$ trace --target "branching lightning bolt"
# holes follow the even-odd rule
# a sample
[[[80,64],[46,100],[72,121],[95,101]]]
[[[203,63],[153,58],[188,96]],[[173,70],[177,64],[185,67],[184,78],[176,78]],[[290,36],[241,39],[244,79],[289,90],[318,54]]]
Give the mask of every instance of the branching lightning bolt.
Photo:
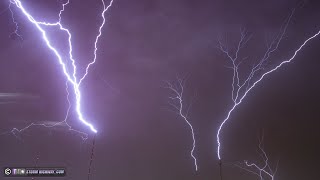
[[[21,129],[14,128],[9,132],[1,133],[4,134],[11,133],[16,137],[19,139],[16,133],[21,133],[33,126],[40,126],[48,128],[52,128],[58,126],[67,126],[68,128],[68,130],[72,131],[80,135],[83,140],[85,140],[88,138],[88,134],[85,133],[74,129],[69,125],[67,121],[69,114],[71,106],[71,104],[69,98],[69,94],[70,96],[68,89],[68,81],[66,82],[66,86],[67,98],[68,106],[65,117],[63,121],[55,122],[49,121],[39,122],[35,122],[31,123],[27,126]]]
[[[101,0],[103,5],[103,11],[101,14],[103,21],[99,29],[99,33],[96,37],[95,42],[94,57],[92,61],[87,65],[85,74],[81,78],[77,79],[77,70],[76,66],[75,61],[72,54],[73,52],[72,43],[71,38],[72,40],[72,35],[69,30],[62,25],[61,21],[62,17],[61,16],[65,9],[65,6],[69,4],[69,0],[65,3],[62,4],[62,8],[59,13],[59,18],[58,22],[53,23],[36,21],[34,17],[27,11],[20,0],[10,0],[9,8],[13,19],[13,13],[11,9],[11,5],[15,5],[22,13],[28,20],[28,21],[34,25],[42,36],[42,38],[45,42],[47,47],[51,50],[57,59],[68,82],[72,85],[74,94],[76,98],[76,110],[78,118],[83,124],[90,128],[91,132],[97,133],[97,131],[94,127],[89,121],[85,119],[81,110],[81,98],[80,83],[84,80],[88,73],[89,67],[95,63],[97,57],[96,53],[98,49],[98,41],[102,34],[102,29],[105,24],[105,12],[113,5],[113,0],[111,0],[107,7],[104,1],[105,0]],[[51,43],[48,37],[46,32],[43,28],[43,26],[49,27],[52,26],[57,26],[60,30],[68,35],[69,59],[72,63],[73,71],[72,75],[68,72],[66,64],[63,60],[61,55],[55,47]],[[72,129],[70,125],[68,125],[65,118],[65,120],[58,123],[49,125],[46,123],[32,123],[24,128],[19,130],[20,129],[15,128],[11,131],[14,133],[16,131],[21,132],[27,129],[32,126],[36,126],[53,127],[57,125],[61,125],[62,122],[69,127],[69,130],[75,131],[83,135],[82,138],[86,139],[88,134]],[[13,20],[16,26],[16,30],[14,31],[18,36],[18,25],[14,19]],[[70,104],[69,106],[66,117],[67,118],[70,108]],[[69,97],[68,87],[66,89]],[[67,96],[68,104],[70,102]]]
[[[105,11],[106,13],[111,6],[112,6],[113,2],[113,0],[111,0],[108,6],[106,7],[104,0],[102,0],[104,10],[103,11],[101,14],[101,15],[103,19],[103,21],[100,27],[99,28],[99,34],[97,36],[95,40],[94,47],[95,47],[94,50],[94,57],[92,61],[90,62],[86,68],[86,69],[85,73],[81,79],[80,78],[79,85],[80,85],[82,81],[86,76],[88,74],[89,68],[92,65],[96,62],[97,54],[98,47],[97,46],[100,36],[101,38],[102,33],[102,29],[105,24],[106,19],[105,18]]]
[[[193,142],[192,148],[190,152],[191,157],[194,159],[194,164],[196,172],[198,169],[197,160],[194,154],[194,151],[196,146],[196,142],[195,137],[194,130],[192,125],[188,119],[188,114],[191,104],[185,111],[183,98],[184,94],[184,90],[185,80],[177,78],[177,83],[171,83],[167,81],[166,84],[167,84],[166,88],[170,90],[172,93],[174,95],[169,97],[170,100],[169,103],[175,110],[180,117],[187,123],[190,128]]]
[[[276,172],[277,172],[278,164],[278,162],[275,169],[274,170],[270,167],[269,160],[269,159],[266,152],[265,151],[262,146],[263,142],[263,136],[261,140],[259,138],[259,154],[261,157],[263,161],[263,165],[261,166],[260,166],[255,163],[250,163],[249,161],[245,160],[244,163],[236,164],[236,166],[249,172],[258,176],[260,180],[265,180],[266,178],[264,177],[268,177],[268,179],[273,180],[274,180]]]
[[[12,3],[9,3],[8,9],[9,9],[11,16],[13,24],[14,22],[15,27],[14,31],[9,35],[10,39],[13,35],[16,35],[19,39],[21,42],[23,39],[22,37],[19,33],[19,28],[18,24],[15,19],[14,16],[14,14],[11,8]]]
[[[263,57],[258,64],[254,66],[249,74],[245,80],[241,84],[238,70],[240,63],[238,60],[238,54],[240,50],[243,46],[250,38],[244,30],[241,30],[241,37],[239,42],[234,56],[231,55],[226,45],[219,40],[218,48],[228,57],[232,64],[233,73],[232,90],[232,94],[233,106],[228,112],[226,118],[222,122],[219,127],[216,135],[217,141],[217,155],[219,160],[221,160],[221,153],[220,155],[221,147],[221,142],[220,137],[222,128],[229,119],[233,111],[239,106],[250,91],[260,82],[268,75],[277,70],[284,65],[289,63],[294,60],[296,56],[309,41],[317,37],[320,33],[320,31],[316,33],[312,36],[305,40],[288,60],[283,61],[278,65],[272,69],[264,73],[259,77],[258,77],[257,73],[262,71],[266,62],[269,58],[272,53],[276,51],[285,33],[290,20],[293,14],[293,11],[287,21],[281,29],[279,33],[268,46],[268,47]],[[254,81],[253,78],[258,79]]]

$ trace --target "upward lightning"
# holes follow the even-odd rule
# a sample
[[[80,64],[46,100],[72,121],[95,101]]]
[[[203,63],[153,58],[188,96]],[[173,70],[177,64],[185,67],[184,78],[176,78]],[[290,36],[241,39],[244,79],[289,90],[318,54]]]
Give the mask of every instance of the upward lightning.
[[[76,110],[78,118],[83,124],[90,128],[91,132],[97,133],[97,131],[92,124],[87,121],[84,117],[81,108],[81,97],[80,84],[85,77],[88,73],[89,67],[96,62],[97,45],[99,38],[102,34],[102,29],[105,24],[105,12],[112,6],[113,0],[111,0],[109,5],[106,7],[104,0],[102,0],[103,6],[103,11],[101,15],[103,19],[103,21],[99,29],[99,33],[96,38],[95,42],[94,57],[93,61],[87,65],[85,74],[77,81],[77,70],[76,66],[75,61],[72,54],[73,53],[72,40],[71,42],[72,36],[69,30],[62,25],[61,20],[61,16],[65,9],[65,6],[69,4],[69,0],[66,3],[62,4],[62,8],[59,13],[59,21],[54,23],[36,21],[34,17],[27,11],[23,5],[20,0],[10,0],[10,4],[16,5],[17,8],[20,9],[23,14],[37,29],[42,36],[42,38],[45,42],[47,47],[51,50],[56,57],[68,82],[72,85],[76,99]],[[48,37],[46,32],[43,28],[43,26],[49,27],[52,26],[58,26],[61,31],[67,33],[68,37],[69,53],[69,59],[72,63],[73,71],[72,75],[68,71],[65,63],[62,59],[61,55],[55,47],[51,43]]]
[[[22,37],[19,33],[19,28],[18,24],[15,19],[14,16],[14,14],[11,8],[11,4],[13,3],[9,3],[8,9],[9,9],[11,16],[13,24],[14,22],[15,27],[14,31],[9,35],[10,39],[13,35],[16,35],[19,39],[21,42],[23,39]]]
[[[249,74],[246,79],[241,83],[238,70],[240,63],[236,60],[238,60],[238,54],[240,50],[243,46],[250,38],[245,32],[244,30],[241,30],[241,37],[238,44],[235,54],[232,56],[228,50],[227,46],[220,41],[218,47],[228,58],[232,64],[233,74],[232,91],[232,95],[233,105],[229,111],[228,111],[227,115],[220,125],[217,132],[216,136],[217,140],[217,155],[219,160],[221,161],[221,141],[220,139],[221,131],[225,124],[229,119],[232,113],[242,102],[250,91],[259,83],[266,77],[272,73],[272,72],[276,71],[281,67],[293,61],[296,56],[303,48],[309,41],[317,37],[320,33],[320,30],[312,36],[305,40],[288,60],[283,61],[275,67],[268,71],[264,73],[259,77],[257,74],[259,72],[263,69],[266,62],[269,58],[272,53],[276,51],[286,31],[289,21],[292,16],[293,12],[292,13],[285,24],[281,29],[279,33],[268,46],[266,51],[262,59],[258,63],[258,64],[254,66]],[[257,80],[252,79],[256,78]]]
[[[99,28],[99,33],[96,37],[94,45],[95,49],[94,47],[94,57],[92,61],[90,62],[86,68],[85,74],[83,76],[80,80],[79,85],[80,85],[82,81],[86,76],[88,74],[89,68],[92,65],[96,62],[97,54],[98,47],[97,46],[100,36],[101,38],[102,33],[102,29],[105,24],[106,19],[105,18],[105,11],[106,13],[111,6],[112,6],[113,2],[113,0],[111,0],[108,6],[106,7],[104,0],[102,0],[104,10],[103,11],[101,14],[101,15],[103,19],[103,21],[100,27]]]
[[[265,150],[264,149],[262,143],[263,145],[263,134],[261,140],[259,138],[259,143],[258,150],[259,154],[263,161],[263,164],[259,166],[257,163],[253,163],[246,160],[242,163],[236,164],[234,164],[238,167],[247,171],[248,172],[253,174],[259,177],[259,180],[265,180],[267,179],[274,180],[278,167],[278,163],[277,161],[275,169],[271,168],[269,161],[270,161]]]
[[[190,150],[190,154],[194,161],[194,165],[196,172],[198,169],[197,160],[194,154],[194,152],[196,145],[195,135],[194,130],[192,125],[188,119],[188,114],[191,104],[188,109],[184,107],[184,102],[183,98],[184,94],[184,88],[185,80],[177,78],[177,83],[175,83],[173,84],[167,81],[166,84],[167,84],[166,88],[168,89],[172,92],[173,96],[168,97],[173,101],[168,103],[175,109],[175,110],[180,117],[187,123],[190,128],[193,142],[191,152]]]
[[[67,97],[68,107],[63,121],[45,121],[33,122],[23,128],[19,129],[17,128],[13,128],[11,131],[7,132],[1,133],[1,135],[4,134],[12,133],[16,138],[21,140],[17,134],[18,133],[22,133],[29,128],[33,126],[39,126],[47,128],[52,128],[60,126],[67,127],[69,131],[71,131],[77,133],[83,139],[81,140],[85,140],[88,138],[88,134],[85,133],[74,129],[68,124],[67,119],[68,119],[71,106],[71,104],[69,98],[68,81],[66,81],[66,87]]]

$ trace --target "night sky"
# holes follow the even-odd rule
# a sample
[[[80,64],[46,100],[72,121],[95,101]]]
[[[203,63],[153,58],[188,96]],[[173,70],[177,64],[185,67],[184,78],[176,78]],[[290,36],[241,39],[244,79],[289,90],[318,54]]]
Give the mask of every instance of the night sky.
[[[81,86],[84,116],[97,128],[92,180],[219,180],[219,166],[216,151],[216,134],[218,127],[232,105],[231,95],[232,71],[229,67],[230,63],[224,54],[216,47],[219,34],[227,37],[230,48],[234,47],[239,39],[239,28],[244,27],[253,36],[241,53],[241,58],[248,58],[243,61],[249,65],[254,64],[263,54],[266,49],[266,40],[277,32],[294,7],[296,9],[285,35],[276,53],[272,55],[266,69],[270,69],[293,55],[294,51],[308,38],[320,30],[320,1],[266,0],[209,0],[198,1],[184,0],[114,0],[114,4],[106,14],[106,23],[100,40],[97,61],[91,68],[87,77]],[[222,131],[222,171],[224,180],[253,180],[259,178],[233,165],[244,160],[261,162],[257,150],[262,131],[264,135],[264,149],[268,154],[272,168],[279,162],[276,180],[287,180],[318,179],[320,155],[320,115],[319,111],[320,91],[320,36],[304,46],[292,63],[285,65],[267,77],[251,91],[243,102],[232,114],[228,122]],[[45,45],[36,28],[30,24],[16,7],[11,6],[23,40],[11,34],[15,28],[8,6],[9,0],[0,1],[0,133],[7,132],[15,128],[22,128],[33,122],[45,121],[50,122],[63,121],[68,106],[65,86],[66,80],[56,59]],[[77,180],[87,179],[93,134],[89,129],[79,122],[74,110],[74,97],[70,95],[72,106],[68,122],[75,129],[88,133],[89,137],[85,142],[77,133],[68,130],[63,125],[53,128],[33,127],[15,136],[11,133],[0,135],[0,167],[15,166],[61,166],[67,168],[67,176],[60,179]],[[84,74],[84,68],[93,58],[94,40],[101,22],[102,5],[100,0],[71,0],[64,13],[62,22],[73,34],[72,43],[79,74]],[[175,81],[177,76],[187,77],[184,96],[187,104],[195,96],[188,118],[194,127],[197,146],[194,154],[198,159],[199,171],[195,172],[190,152],[192,141],[189,127],[181,118],[171,111],[172,107],[168,104],[169,90],[165,88],[165,80]],[[62,6],[57,0],[21,0],[25,7],[38,21],[57,21],[57,15]],[[64,34],[54,28],[48,31],[50,39],[66,59],[68,50]],[[240,74],[245,75],[251,70],[245,65]]]

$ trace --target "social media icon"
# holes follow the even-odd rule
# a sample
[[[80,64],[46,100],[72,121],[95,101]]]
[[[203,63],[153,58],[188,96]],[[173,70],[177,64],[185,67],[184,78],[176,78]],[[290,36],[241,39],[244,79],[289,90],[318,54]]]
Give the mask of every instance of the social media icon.
[[[5,175],[9,176],[10,174],[11,176],[11,169],[10,168],[6,168],[4,171]]]

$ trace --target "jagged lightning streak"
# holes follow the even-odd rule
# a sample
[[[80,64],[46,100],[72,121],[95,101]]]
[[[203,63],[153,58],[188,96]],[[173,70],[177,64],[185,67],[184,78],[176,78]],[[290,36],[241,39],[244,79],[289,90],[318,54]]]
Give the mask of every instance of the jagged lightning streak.
[[[66,82],[66,86],[67,98],[68,106],[65,117],[63,121],[56,122],[48,121],[43,121],[30,123],[27,127],[26,125],[25,127],[20,129],[14,128],[11,131],[3,133],[2,134],[12,133],[16,138],[20,139],[16,134],[16,133],[20,133],[19,134],[23,132],[29,128],[33,126],[41,126],[47,128],[51,128],[59,126],[65,126],[69,129],[68,130],[76,133],[79,134],[82,139],[85,140],[88,138],[88,134],[85,133],[74,129],[68,124],[67,119],[68,119],[71,106],[71,103],[69,99],[69,95],[68,85],[68,81]]]
[[[320,30],[312,36],[305,40],[288,60],[283,61],[278,65],[272,69],[264,73],[256,80],[250,85],[250,81],[253,81],[253,78],[256,77],[256,73],[263,69],[263,66],[270,56],[277,48],[285,32],[289,22],[292,15],[291,14],[287,22],[280,32],[269,45],[263,57],[258,64],[253,67],[250,73],[245,81],[240,85],[239,72],[238,74],[239,63],[236,63],[238,56],[239,51],[248,40],[249,39],[244,31],[241,31],[241,37],[237,47],[237,49],[234,57],[231,56],[228,50],[224,44],[219,40],[219,47],[222,52],[226,54],[229,59],[231,60],[233,67],[232,66],[233,71],[232,94],[233,106],[228,112],[226,118],[222,122],[219,127],[216,135],[217,141],[217,155],[219,160],[221,160],[220,149],[221,151],[221,145],[220,136],[222,128],[229,119],[232,112],[240,105],[243,100],[252,89],[268,75],[277,70],[284,65],[289,63],[294,60],[296,56],[309,41],[317,37],[320,33]],[[240,95],[240,90],[244,91],[242,95]]]
[[[177,83],[173,83],[173,84],[167,81],[166,82],[167,86],[165,87],[168,89],[172,92],[173,96],[174,97],[168,97],[174,102],[169,102],[170,105],[177,111],[178,111],[177,114],[187,123],[190,128],[193,142],[192,148],[190,152],[191,157],[194,159],[194,164],[196,172],[198,169],[197,160],[194,154],[194,151],[196,146],[196,142],[195,137],[194,130],[192,125],[188,119],[188,113],[191,105],[187,108],[186,112],[183,111],[185,111],[183,98],[184,92],[184,88],[185,82],[186,80],[181,79],[177,78]]]
[[[87,126],[96,134],[97,131],[83,116],[81,109],[81,99],[80,84],[82,80],[87,76],[88,70],[91,65],[95,63],[96,59],[96,55],[97,47],[98,40],[102,33],[102,29],[105,23],[105,12],[112,6],[113,0],[110,3],[106,8],[104,0],[102,0],[103,6],[103,10],[102,14],[103,21],[99,29],[99,33],[95,41],[94,60],[87,65],[86,69],[86,73],[82,77],[78,83],[77,79],[76,74],[77,69],[76,68],[75,61],[72,55],[72,45],[71,40],[72,36],[70,32],[67,28],[63,27],[61,21],[61,16],[65,9],[65,6],[69,4],[69,0],[65,3],[62,4],[62,9],[59,13],[59,21],[54,23],[42,22],[36,21],[26,10],[22,4],[20,0],[10,0],[10,4],[14,4],[18,8],[19,8],[25,17],[39,30],[42,35],[42,37],[46,44],[49,49],[54,53],[58,60],[58,61],[62,68],[63,72],[69,83],[73,84],[74,93],[76,97],[76,110],[78,118],[81,122]],[[41,26],[57,26],[68,35],[69,54],[69,58],[72,62],[73,70],[72,78],[67,70],[66,65],[63,61],[61,56],[58,51],[51,44],[48,37],[47,38],[46,31]],[[31,125],[36,125],[35,123]]]
[[[276,167],[274,170],[270,167],[269,160],[267,154],[262,146],[263,140],[263,135],[261,141],[259,138],[259,147],[258,145],[259,154],[263,161],[263,165],[261,166],[260,166],[255,163],[250,163],[249,161],[245,160],[244,163],[236,164],[236,166],[249,172],[258,176],[260,180],[264,180],[266,176],[267,178],[271,180],[274,180],[276,172],[277,172],[278,165],[278,161]]]
[[[25,9],[22,5],[21,1],[19,0],[10,0],[10,2],[16,5],[23,13],[31,23],[35,25],[37,29],[41,32],[43,40],[45,41],[48,48],[55,54],[58,59],[60,64],[62,67],[64,74],[67,78],[69,82],[73,85],[77,100],[76,109],[78,116],[79,120],[83,122],[86,125],[90,127],[90,128],[93,132],[97,132],[91,124],[89,123],[84,119],[80,109],[80,100],[81,96],[78,84],[77,85],[75,74],[76,69],[75,68],[74,62],[73,60],[74,71],[73,76],[74,74],[73,80],[67,71],[66,66],[57,50],[52,46],[47,36],[46,35],[46,31],[40,26],[43,25],[49,26],[55,25],[59,25],[61,30],[62,29],[68,33],[69,37],[70,55],[72,51],[71,40],[71,34],[67,29],[63,28],[60,22],[61,18],[59,18],[59,22],[53,24],[41,22],[36,21]],[[61,9],[59,16],[64,11],[64,7],[62,11]],[[65,5],[67,4],[63,4],[63,8]],[[72,57],[69,58],[72,60]],[[70,1],[66,2],[69,3],[69,2]]]
[[[113,0],[111,0],[108,6],[106,7],[104,0],[102,0],[104,10],[103,11],[101,14],[101,16],[103,19],[103,21],[100,27],[99,28],[99,33],[96,37],[94,45],[95,49],[94,47],[94,57],[92,61],[90,62],[86,68],[86,69],[85,73],[81,79],[80,78],[79,85],[80,85],[82,81],[86,76],[88,73],[89,67],[95,63],[96,62],[97,54],[98,47],[97,46],[100,36],[101,38],[102,33],[102,29],[105,24],[106,19],[105,18],[105,12],[109,11],[108,10],[112,5],[113,4]]]
[[[23,39],[23,38],[19,33],[19,26],[14,17],[14,14],[11,8],[12,3],[10,1],[8,8],[10,12],[12,20],[13,24],[14,22],[15,27],[14,31],[9,35],[10,39],[13,35],[16,35],[19,39],[21,42]]]

